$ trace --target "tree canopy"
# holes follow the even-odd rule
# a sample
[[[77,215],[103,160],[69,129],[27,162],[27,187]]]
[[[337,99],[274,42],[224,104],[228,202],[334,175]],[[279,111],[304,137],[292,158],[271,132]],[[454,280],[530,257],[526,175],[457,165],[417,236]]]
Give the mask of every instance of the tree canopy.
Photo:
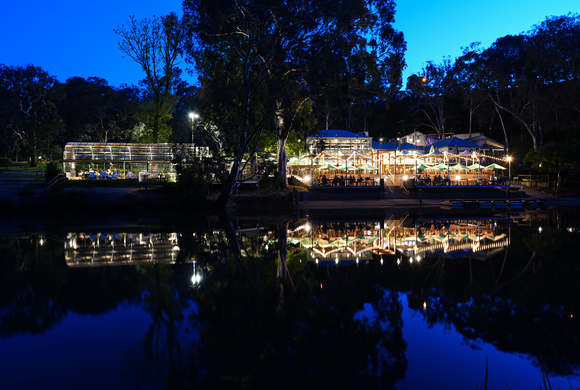
[[[218,3],[206,0],[185,0],[184,11],[191,40],[187,47],[188,60],[195,63],[204,92],[201,97],[212,110],[212,117],[230,137],[234,158],[230,184],[234,182],[243,167],[239,164],[246,153],[256,150],[265,127],[273,128],[276,136],[280,184],[286,186],[286,143],[298,113],[307,101],[332,90],[365,90],[377,97],[385,95],[387,91],[400,85],[400,74],[403,64],[404,41],[401,34],[393,30],[394,2],[370,1],[232,0]],[[223,200],[231,195],[232,185],[226,185]]]

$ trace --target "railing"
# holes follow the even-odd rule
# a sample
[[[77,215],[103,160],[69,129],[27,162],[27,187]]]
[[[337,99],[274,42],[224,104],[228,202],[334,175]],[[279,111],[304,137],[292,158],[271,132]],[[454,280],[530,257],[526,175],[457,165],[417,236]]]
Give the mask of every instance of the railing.
[[[67,175],[60,173],[62,174],[59,174],[49,181],[46,185],[46,189],[49,190],[61,184],[62,184],[68,180],[66,176]]]
[[[529,174],[527,175],[519,175],[514,181],[520,184],[530,188],[534,187],[549,188],[549,175],[535,175]]]

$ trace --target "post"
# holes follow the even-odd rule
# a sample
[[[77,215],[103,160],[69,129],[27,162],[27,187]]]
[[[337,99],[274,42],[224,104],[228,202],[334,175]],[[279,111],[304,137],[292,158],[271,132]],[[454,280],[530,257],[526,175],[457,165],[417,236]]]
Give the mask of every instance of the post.
[[[194,141],[194,128],[195,120],[199,118],[199,116],[198,114],[194,112],[190,112],[189,115],[191,122],[191,142],[193,145]]]
[[[511,173],[511,162],[512,158],[513,157],[509,156],[507,158],[509,170],[508,169],[509,181],[509,186],[511,187],[512,182]]]

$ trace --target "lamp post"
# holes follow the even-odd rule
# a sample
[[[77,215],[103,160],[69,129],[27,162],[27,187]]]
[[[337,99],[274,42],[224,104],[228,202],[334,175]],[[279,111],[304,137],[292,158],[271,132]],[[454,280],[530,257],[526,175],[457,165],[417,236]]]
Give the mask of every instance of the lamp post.
[[[382,167],[382,147],[383,137],[379,138],[380,143],[379,154],[379,179],[382,178],[382,172],[383,174]]]
[[[512,158],[513,157],[509,156],[507,158],[509,170],[508,169],[509,177],[509,185],[511,186],[512,181],[511,174],[511,164]]]
[[[193,145],[194,141],[194,126],[195,120],[199,118],[199,114],[198,114],[194,112],[190,112],[189,115],[189,117],[191,121],[191,142]]]

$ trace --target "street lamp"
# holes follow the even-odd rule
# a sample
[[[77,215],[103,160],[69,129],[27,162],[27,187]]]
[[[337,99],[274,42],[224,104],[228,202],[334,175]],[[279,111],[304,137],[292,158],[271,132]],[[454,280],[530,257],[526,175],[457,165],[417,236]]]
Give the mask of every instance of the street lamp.
[[[382,178],[382,172],[383,174],[382,165],[382,157],[383,153],[382,151],[382,147],[383,137],[379,138],[380,143],[379,156],[379,179]]]
[[[513,157],[509,156],[507,158],[509,169],[509,185],[511,186],[512,181],[511,176],[511,164],[512,158]]]
[[[199,114],[198,114],[194,112],[190,112],[189,115],[189,117],[191,121],[191,142],[193,145],[194,141],[194,126],[195,120],[199,118]]]

